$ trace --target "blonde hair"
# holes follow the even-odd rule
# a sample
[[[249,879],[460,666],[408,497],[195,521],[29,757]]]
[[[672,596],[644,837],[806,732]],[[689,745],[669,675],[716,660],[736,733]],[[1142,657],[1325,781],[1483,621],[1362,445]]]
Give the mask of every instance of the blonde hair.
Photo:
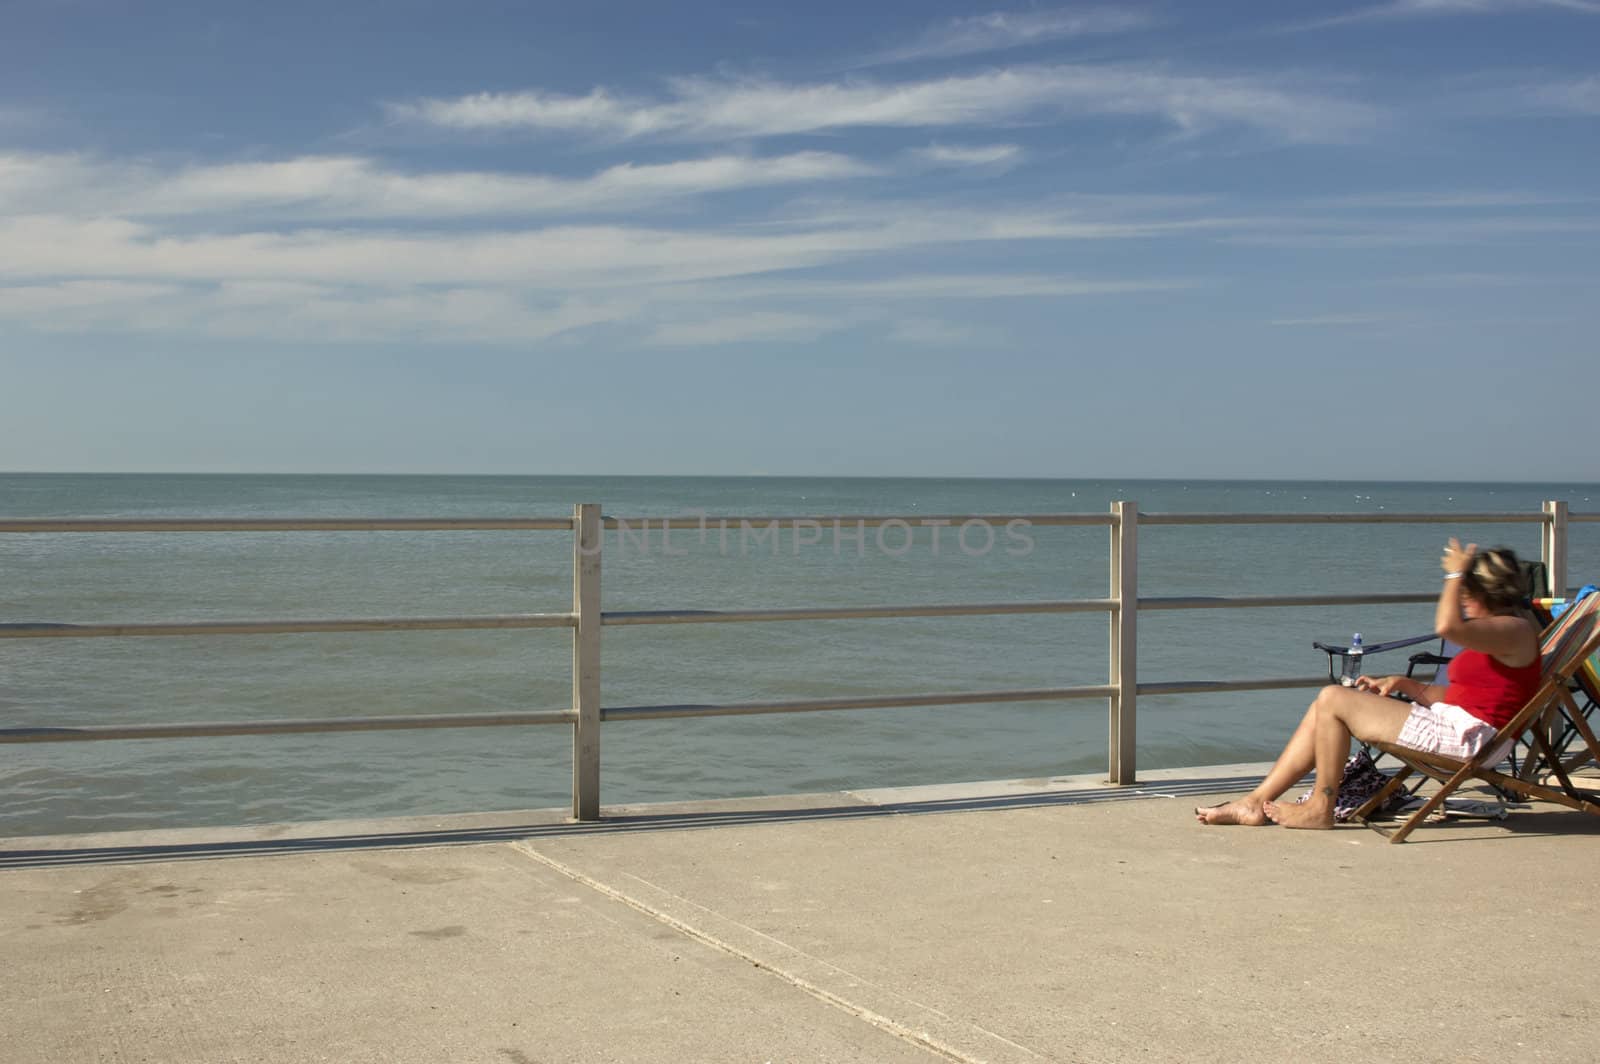
[[[1469,570],[1463,574],[1463,589],[1481,601],[1492,612],[1512,612],[1523,608],[1530,592],[1525,574],[1515,554],[1508,548],[1501,547],[1477,553]]]

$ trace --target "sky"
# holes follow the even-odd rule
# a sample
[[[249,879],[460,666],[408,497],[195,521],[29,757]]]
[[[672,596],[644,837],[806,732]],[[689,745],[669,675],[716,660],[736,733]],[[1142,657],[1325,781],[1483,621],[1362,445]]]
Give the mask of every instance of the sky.
[[[0,0],[0,471],[96,471],[1548,480],[1600,481],[1600,448],[1551,445],[1551,430],[1600,400],[1600,0],[1384,0],[1102,4],[654,2],[156,2]]]

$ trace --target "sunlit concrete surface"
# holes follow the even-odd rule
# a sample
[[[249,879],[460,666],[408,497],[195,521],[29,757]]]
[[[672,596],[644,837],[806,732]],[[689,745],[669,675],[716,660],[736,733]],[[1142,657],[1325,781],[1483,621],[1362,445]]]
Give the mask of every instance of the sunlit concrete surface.
[[[1426,826],[1401,847],[1360,826],[1318,833],[1197,826],[1190,807],[1242,791],[1259,765],[1150,774],[1131,792],[1084,777],[606,810],[603,824],[570,824],[557,812],[0,840],[0,1062],[274,1062],[865,1061],[1576,1061],[1592,1059],[1597,1028],[1583,929],[1599,926],[1600,819],[1559,810],[1515,811],[1505,822],[1463,821]]]

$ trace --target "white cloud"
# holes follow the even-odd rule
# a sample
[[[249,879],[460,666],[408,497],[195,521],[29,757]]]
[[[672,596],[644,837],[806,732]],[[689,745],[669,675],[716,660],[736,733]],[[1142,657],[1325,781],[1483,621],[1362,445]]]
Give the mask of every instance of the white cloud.
[[[859,232],[874,232],[900,246],[1009,240],[1119,240],[1160,238],[1201,231],[1241,228],[1238,218],[1190,213],[1176,216],[1150,214],[1180,205],[1166,197],[1078,197],[1063,206],[971,208],[882,203],[820,205],[791,216],[785,224],[801,231],[838,228]],[[1254,226],[1254,219],[1244,219],[1244,227]]]
[[[1509,119],[1533,116],[1582,117],[1600,116],[1600,75],[1560,78],[1520,71],[1502,71],[1457,80],[1437,101],[1436,108],[1441,115],[1453,118],[1478,119]]]
[[[1422,210],[1476,210],[1556,206],[1596,202],[1597,196],[1560,196],[1541,193],[1510,191],[1470,191],[1440,190],[1432,193],[1381,193],[1320,198],[1305,201],[1307,206],[1341,209]]]
[[[1600,0],[1392,0],[1388,2],[1300,24],[1295,29],[1315,29],[1357,23],[1454,16],[1506,14],[1533,10],[1562,11],[1581,14],[1600,14]]]
[[[914,157],[929,165],[948,167],[973,167],[996,168],[1014,165],[1022,160],[1023,150],[1016,144],[971,145],[951,145],[935,144],[928,147],[914,150]]]
[[[637,309],[629,303],[570,298],[534,301],[520,291],[482,287],[433,290],[396,288],[374,291],[332,288],[313,298],[271,298],[262,290],[245,296],[225,289],[219,299],[198,305],[191,329],[212,335],[235,338],[267,337],[328,342],[447,340],[465,342],[538,342],[580,327],[626,319]]]
[[[424,289],[404,287],[380,288],[281,282],[235,282],[183,285],[97,280],[74,281],[0,287],[0,322],[15,322],[43,332],[127,331],[195,334],[222,339],[262,339],[317,342],[449,340],[472,342],[538,341],[586,325],[625,319],[638,311],[637,302],[573,297],[532,301],[525,292],[491,288]]]
[[[1525,275],[1486,273],[1457,272],[1452,273],[1424,274],[1385,278],[1375,283],[1385,286],[1401,285],[1411,287],[1450,289],[1534,285],[1549,286],[1562,283],[1592,285],[1592,279],[1567,276],[1559,278]]]
[[[89,279],[0,286],[0,320],[47,332],[120,331],[193,334],[221,339],[336,342],[388,341],[535,342],[590,325],[613,324],[645,329],[644,342],[658,347],[811,339],[842,328],[888,322],[892,339],[925,345],[988,342],[996,335],[944,321],[899,318],[887,305],[902,301],[1105,296],[1194,287],[1186,280],[1096,280],[1038,275],[910,275],[859,282],[730,280],[669,287],[635,286],[611,292],[564,292],[549,288],[489,284],[440,286],[292,280],[247,280],[160,282]],[[696,308],[722,308],[685,318]],[[827,311],[792,309],[798,304]]]
[[[988,211],[867,205],[755,226],[712,229],[617,226],[554,226],[493,231],[321,228],[208,232],[169,228],[160,220],[61,215],[0,216],[0,318],[34,328],[187,332],[218,337],[339,340],[453,338],[464,341],[536,340],[594,323],[621,323],[647,331],[656,344],[716,343],[813,336],[828,329],[893,319],[887,305],[898,301],[1105,296],[1186,286],[1186,280],[1082,278],[1046,275],[920,274],[840,281],[770,277],[776,272],[857,262],[906,250],[993,242],[1156,238],[1228,223],[1202,218],[1117,218],[1140,199],[1114,198],[1118,210]],[[738,304],[712,320],[683,320],[686,308]]]
[[[0,213],[88,213],[143,218],[265,211],[305,218],[372,219],[440,219],[598,210],[629,210],[672,199],[740,189],[821,182],[878,175],[881,169],[832,152],[806,151],[771,157],[724,155],[649,165],[621,164],[580,179],[499,172],[400,173],[361,157],[314,156],[282,161],[203,165],[163,171],[153,166],[67,155],[0,154]]]
[[[1273,319],[1270,325],[1288,327],[1354,327],[1381,323],[1387,320],[1384,316],[1368,314],[1331,314],[1316,316],[1295,318]]]
[[[1113,116],[1150,118],[1192,133],[1230,124],[1258,129],[1290,141],[1343,141],[1375,122],[1379,114],[1370,106],[1254,78],[1173,74],[1134,66],[1023,66],[980,74],[894,84],[862,80],[804,85],[691,78],[671,82],[672,97],[664,101],[621,101],[598,89],[584,97],[559,97],[542,93],[486,94],[394,106],[395,115],[461,131],[501,130],[581,132],[598,137],[669,135],[688,138],[759,137],[864,127],[915,128]],[[603,99],[604,107],[583,103]]]
[[[1481,243],[1544,243],[1566,236],[1576,243],[1589,243],[1600,229],[1600,216],[1513,216],[1404,220],[1389,218],[1320,219],[1301,216],[1264,217],[1238,221],[1236,231],[1219,234],[1218,239],[1234,244],[1276,247],[1350,249],[1463,245]]]
[[[65,312],[78,312],[108,307],[119,308],[181,294],[186,290],[180,285],[100,279],[85,279],[42,284],[31,284],[0,287],[0,318],[21,317],[54,318],[65,323],[70,319],[59,317]]]
[[[951,57],[1001,50],[1083,36],[1115,34],[1149,27],[1155,21],[1148,13],[1114,8],[1079,8],[1045,11],[999,12],[950,19],[931,27],[910,43],[873,55],[862,65]]]
[[[770,294],[846,297],[871,300],[892,299],[935,299],[939,300],[1094,296],[1177,290],[1195,287],[1197,282],[1184,279],[1091,279],[1042,275],[912,275],[851,282],[788,282],[780,288],[769,289]]]
[[[393,103],[387,107],[392,118],[457,129],[500,129],[533,128],[591,133],[602,130],[629,137],[658,132],[671,121],[668,115],[635,102],[616,98],[602,88],[596,88],[582,97],[531,92],[511,93],[477,93],[449,100],[425,99],[411,103]]]
[[[1526,87],[1519,93],[1523,100],[1535,108],[1587,116],[1600,116],[1600,74],[1581,79]]]
[[[0,218],[0,278],[102,277],[196,281],[263,280],[347,284],[511,284],[566,290],[690,281],[823,265],[894,250],[998,241],[1091,240],[1151,238],[1234,226],[1230,220],[1199,217],[1139,219],[1063,210],[961,210],[871,204],[816,212],[753,228],[698,229],[605,225],[507,229],[484,232],[302,228],[285,231],[179,234],[142,220],[51,215]]]
[[[766,342],[786,340],[809,340],[849,324],[836,318],[807,314],[767,311],[723,316],[697,321],[663,323],[655,328],[648,340],[650,344],[661,346],[702,346],[741,342]]]
[[[889,341],[919,347],[1001,347],[1006,339],[1000,330],[974,326],[935,319],[906,319],[894,322],[888,334]]]
[[[588,325],[612,324],[657,346],[811,338],[842,327],[898,327],[910,304],[1003,299],[1103,298],[1196,288],[1210,279],[973,271],[943,272],[978,245],[1203,237],[1235,243],[1343,248],[1590,240],[1600,225],[1594,212],[1512,211],[1538,198],[1515,192],[1461,192],[1316,201],[1274,214],[1224,214],[1204,198],[1161,196],[1068,196],[1040,205],[979,207],[892,201],[807,203],[744,225],[686,220],[681,226],[497,224],[491,227],[314,225],[238,214],[239,206],[293,196],[330,205],[340,182],[377,181],[387,173],[366,160],[318,157],[278,164],[135,171],[151,179],[121,193],[147,215],[101,215],[95,188],[115,210],[114,181],[125,169],[79,157],[0,155],[0,318],[36,329],[130,329],[240,338],[535,341]],[[741,156],[729,168],[614,168],[591,177],[625,185],[647,169],[646,184],[690,188],[743,179]],[[1382,206],[1411,200],[1479,208],[1478,214],[1393,217]],[[3,205],[42,198],[75,205],[76,210],[5,216]],[[798,170],[832,167],[839,156],[802,153],[780,157]],[[796,272],[843,266],[855,280]],[[1284,318],[1285,325],[1336,324],[1333,318]],[[161,214],[185,196],[195,205],[189,214]],[[900,255],[889,276],[872,261]],[[369,203],[380,195],[369,187],[351,202]],[[453,201],[428,208],[448,220]],[[927,264],[919,272],[903,273],[906,260]]]

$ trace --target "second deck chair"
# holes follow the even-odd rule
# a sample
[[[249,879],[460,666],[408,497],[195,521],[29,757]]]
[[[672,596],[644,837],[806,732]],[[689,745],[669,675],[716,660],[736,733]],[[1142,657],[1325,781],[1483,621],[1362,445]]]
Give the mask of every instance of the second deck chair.
[[[1562,768],[1569,773],[1592,763],[1594,759],[1583,743],[1583,737],[1575,717],[1582,716],[1591,729],[1600,706],[1600,649],[1582,661],[1571,678],[1571,686],[1574,697],[1570,702],[1560,702],[1545,719],[1549,727],[1547,734],[1554,755],[1560,760]],[[1535,609],[1549,616],[1564,608],[1573,608],[1573,603],[1564,599],[1541,599],[1534,602]],[[1579,601],[1587,595],[1600,594],[1592,585],[1577,593]],[[1538,765],[1549,776],[1555,776],[1549,765]]]
[[[1393,743],[1379,742],[1370,744],[1400,761],[1403,767],[1384,788],[1351,817],[1383,831],[1366,818],[1386,801],[1414,770],[1440,781],[1441,788],[1388,837],[1393,844],[1401,842],[1467,780],[1475,780],[1503,790],[1598,815],[1600,805],[1575,788],[1560,759],[1554,755],[1543,732],[1542,717],[1557,703],[1567,707],[1590,757],[1600,761],[1600,743],[1573,700],[1568,682],[1589,656],[1600,650],[1600,594],[1586,596],[1549,626],[1541,636],[1542,680],[1538,689],[1490,743],[1470,761],[1419,751]],[[1560,789],[1493,770],[1516,739],[1528,741],[1554,774]]]

